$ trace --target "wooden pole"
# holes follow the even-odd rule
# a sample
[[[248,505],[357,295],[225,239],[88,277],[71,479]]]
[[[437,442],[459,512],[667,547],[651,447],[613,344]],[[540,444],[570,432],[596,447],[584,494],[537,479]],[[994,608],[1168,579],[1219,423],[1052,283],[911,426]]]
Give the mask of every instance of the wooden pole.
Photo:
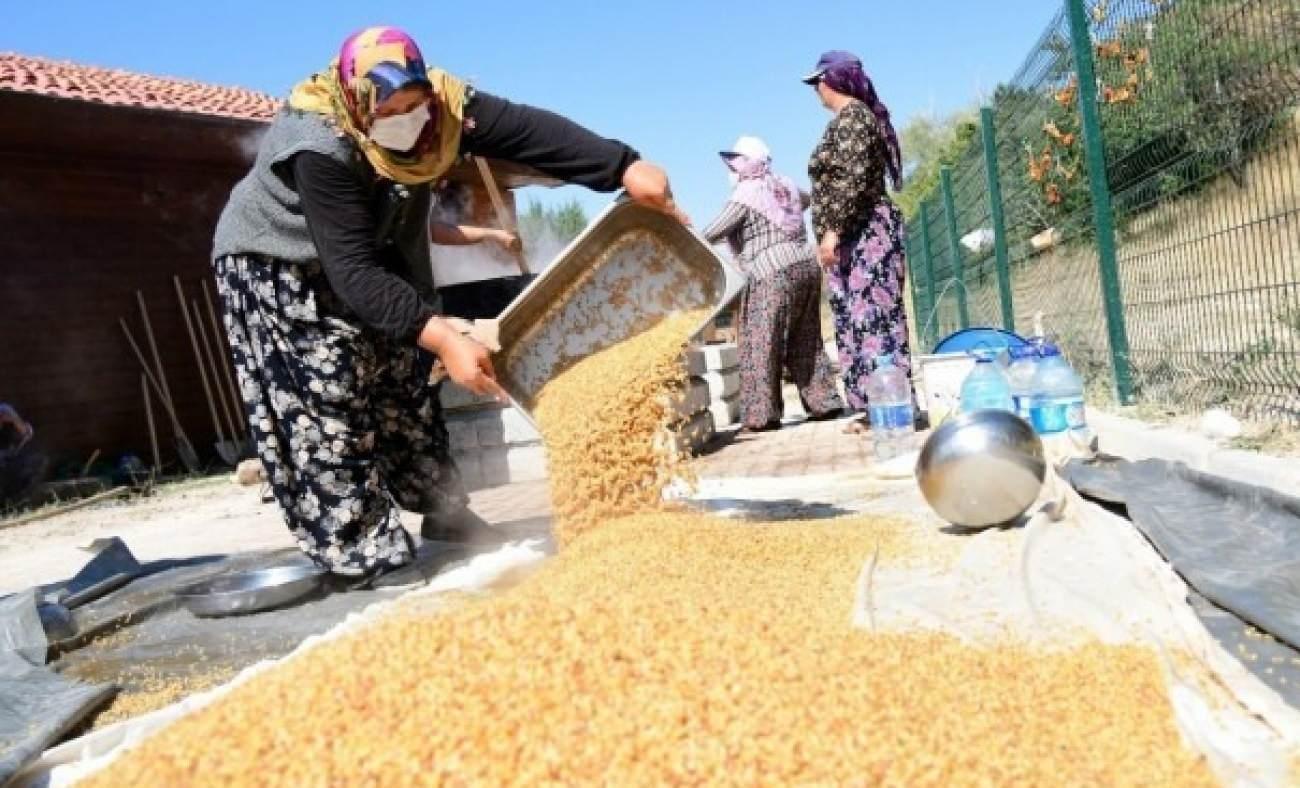
[[[199,305],[196,299],[192,303],[203,350],[215,381],[218,375],[218,365],[214,357],[203,323]],[[231,431],[232,439],[238,440],[239,431],[238,422],[233,414],[223,386],[217,385],[217,396],[220,402],[222,411],[225,416]]]
[[[165,376],[165,372],[161,361],[150,319],[141,291],[136,290],[136,297],[142,317],[149,346],[154,360],[156,373],[161,384],[162,395],[174,408],[174,402]]]
[[[146,377],[155,390],[160,396],[164,408],[171,421],[181,459],[186,466],[188,470],[198,470],[198,457],[188,437],[185,433],[170,401],[163,394],[162,386],[151,370],[140,348],[125,321],[119,317],[119,323],[137,359],[142,366]]]
[[[505,206],[504,201],[486,160],[475,155],[474,160],[487,190],[501,229],[511,232],[517,232]],[[530,274],[521,253],[512,254],[521,274],[525,275]]]
[[[173,282],[181,311],[194,354],[211,419],[219,441],[224,443],[226,439],[217,411],[212,389],[209,383],[207,368],[200,350],[193,323],[184,295],[179,276],[173,276]]]
[[[156,428],[152,409],[151,398],[147,378],[142,373],[141,380],[144,406],[152,455],[155,478],[161,474],[161,461]]]
[[[221,324],[217,319],[213,301],[206,280],[202,280],[201,285],[213,334],[213,340],[215,344],[215,355],[220,358],[226,384],[236,406],[234,410],[245,435],[248,431],[247,420],[242,406],[243,400],[232,370],[229,354],[225,352],[222,343],[222,337],[226,335],[221,328]]]

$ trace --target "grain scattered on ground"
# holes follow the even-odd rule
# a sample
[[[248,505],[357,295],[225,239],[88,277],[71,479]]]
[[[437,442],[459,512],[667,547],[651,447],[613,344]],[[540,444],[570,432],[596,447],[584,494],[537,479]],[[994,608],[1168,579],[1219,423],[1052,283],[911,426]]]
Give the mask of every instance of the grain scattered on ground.
[[[369,785],[591,783],[990,785],[1213,785],[1205,763],[1181,743],[1154,653],[1144,648],[1095,645],[1050,654],[1017,643],[977,649],[941,634],[877,635],[850,628],[853,589],[864,561],[878,550],[884,563],[911,551],[907,525],[864,517],[770,525],[739,524],[698,515],[654,513],[627,518],[590,531],[523,585],[497,596],[468,601],[435,616],[393,616],[356,635],[325,644],[234,689],[228,696],[172,725],[88,781],[90,786],[359,784]]]

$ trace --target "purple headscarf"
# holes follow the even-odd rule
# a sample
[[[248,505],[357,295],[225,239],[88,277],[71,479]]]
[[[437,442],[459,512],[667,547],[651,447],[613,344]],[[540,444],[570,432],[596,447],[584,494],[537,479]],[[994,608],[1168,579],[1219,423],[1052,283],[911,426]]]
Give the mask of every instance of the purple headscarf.
[[[790,179],[772,172],[770,158],[756,158],[735,153],[724,155],[724,162],[739,178],[729,199],[750,208],[769,219],[792,240],[799,240],[805,232],[803,214],[804,206],[799,187]]]
[[[883,131],[889,152],[887,163],[888,173],[896,189],[901,187],[902,175],[900,144],[887,108],[880,99],[869,76],[865,73],[861,61],[848,53],[827,53],[842,55],[822,71],[820,78],[829,87],[839,93],[850,96],[860,101],[870,109]]]

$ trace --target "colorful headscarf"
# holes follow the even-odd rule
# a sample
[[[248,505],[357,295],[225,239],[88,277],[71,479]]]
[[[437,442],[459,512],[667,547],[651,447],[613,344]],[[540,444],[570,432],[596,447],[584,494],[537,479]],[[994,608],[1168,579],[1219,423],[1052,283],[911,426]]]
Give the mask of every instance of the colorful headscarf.
[[[339,56],[324,70],[299,83],[292,91],[288,104],[294,109],[322,114],[354,141],[380,176],[407,185],[426,183],[444,174],[459,156],[466,88],[465,83],[438,69],[428,69],[414,40],[402,30],[390,27],[370,27],[351,36],[342,44]],[[396,89],[427,80],[437,97],[430,112],[433,119],[412,151],[404,153],[391,151],[373,142],[367,133],[373,120],[375,108]]]
[[[759,158],[733,153],[723,155],[724,162],[739,178],[729,199],[750,208],[771,221],[792,241],[800,240],[805,232],[803,214],[804,207],[799,187],[790,179],[772,172],[770,158]]]
[[[826,67],[819,77],[827,86],[839,93],[853,97],[867,106],[874,115],[884,134],[889,154],[886,164],[892,182],[896,189],[901,187],[902,176],[901,153],[898,137],[892,123],[889,111],[880,99],[872,81],[865,72],[860,59],[848,53],[837,52],[828,54],[842,57],[830,58],[833,64]]]

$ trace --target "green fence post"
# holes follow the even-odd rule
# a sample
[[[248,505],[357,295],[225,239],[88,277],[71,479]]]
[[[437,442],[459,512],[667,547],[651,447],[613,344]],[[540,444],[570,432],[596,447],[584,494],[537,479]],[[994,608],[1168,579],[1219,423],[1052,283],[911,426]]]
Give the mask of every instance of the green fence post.
[[[921,314],[924,306],[920,292],[917,288],[915,275],[904,268],[912,304],[912,312],[914,321]],[[905,229],[904,242],[904,256],[909,266],[915,258],[916,247],[914,227],[908,225]]]
[[[1006,236],[1005,218],[999,171],[993,109],[984,106],[980,112],[989,203],[994,242],[1002,319],[1005,330],[1014,331],[1014,311],[1009,266],[1009,254]]]
[[[950,252],[953,268],[953,276],[957,284],[956,288],[960,325],[962,329],[969,328],[969,318],[964,273],[964,262],[961,249],[953,197],[951,171],[950,167],[944,166],[941,170],[941,187],[944,204]]]
[[[1091,194],[1102,290],[1117,398],[1121,404],[1131,404],[1133,397],[1133,385],[1118,266],[1114,222],[1097,98],[1094,58],[1087,10],[1083,0],[1066,0],[1073,53],[1077,72],[1078,92],[1077,98],[1080,115]]]
[[[924,333],[931,326],[930,322],[937,308],[936,284],[933,267],[933,261],[930,243],[929,229],[930,225],[928,200],[922,200],[920,211],[920,219],[922,227],[921,236],[921,253],[928,295],[926,313],[920,317],[922,322],[921,329],[918,333],[918,338],[928,346],[930,337]]]

